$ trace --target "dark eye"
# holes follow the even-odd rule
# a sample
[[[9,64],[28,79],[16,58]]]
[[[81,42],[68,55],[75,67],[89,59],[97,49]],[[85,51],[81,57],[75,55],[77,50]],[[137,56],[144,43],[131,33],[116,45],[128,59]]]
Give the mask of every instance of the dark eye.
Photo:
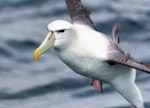
[[[56,31],[59,33],[62,33],[66,30],[64,29]]]

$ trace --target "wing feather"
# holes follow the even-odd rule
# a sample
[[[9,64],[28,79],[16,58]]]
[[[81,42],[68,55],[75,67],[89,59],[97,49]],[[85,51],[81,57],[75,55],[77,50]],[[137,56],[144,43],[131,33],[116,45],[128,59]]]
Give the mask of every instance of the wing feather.
[[[120,27],[119,23],[118,23],[114,24],[114,25],[112,29],[112,34],[113,40],[118,46],[119,42],[119,35]]]
[[[142,62],[137,61],[137,60],[132,58],[130,55],[131,54],[126,54],[122,53],[115,51],[117,52],[108,52],[107,55],[107,61],[113,62],[128,66],[142,71],[146,72],[150,74],[150,65],[146,64],[145,64]]]
[[[77,23],[86,25],[90,26],[90,27],[95,29],[94,26],[94,25],[90,17],[90,13],[82,4],[80,0],[65,0],[69,11],[72,22],[73,23]]]

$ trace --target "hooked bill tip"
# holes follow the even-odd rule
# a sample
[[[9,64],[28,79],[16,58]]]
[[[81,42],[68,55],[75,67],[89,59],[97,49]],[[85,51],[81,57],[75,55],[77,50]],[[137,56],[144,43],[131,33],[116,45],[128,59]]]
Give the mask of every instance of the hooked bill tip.
[[[34,52],[34,60],[37,60],[39,56],[39,49],[37,48]]]

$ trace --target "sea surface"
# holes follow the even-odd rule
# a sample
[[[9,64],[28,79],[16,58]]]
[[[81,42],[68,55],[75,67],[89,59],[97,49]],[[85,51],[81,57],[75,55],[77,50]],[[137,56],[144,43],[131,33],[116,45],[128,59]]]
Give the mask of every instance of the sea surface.
[[[33,60],[33,53],[35,49],[42,41],[47,33],[47,25],[48,23],[57,19],[62,19],[70,21],[70,17],[64,0],[0,0],[0,108],[130,108],[130,104],[115,91],[112,87],[105,83],[103,83],[104,92],[101,94],[94,88],[89,85],[89,79],[77,74],[71,70],[64,64],[62,63],[56,55],[54,50],[50,50],[44,54],[36,61]],[[143,62],[150,63],[150,0],[82,0],[83,4],[91,11],[91,17],[98,31],[102,32],[110,36],[113,24],[119,22],[121,26],[120,37],[120,47],[126,52],[131,53],[133,57]],[[141,71],[137,71],[136,83],[141,91],[144,100],[145,108],[150,108],[150,75]]]

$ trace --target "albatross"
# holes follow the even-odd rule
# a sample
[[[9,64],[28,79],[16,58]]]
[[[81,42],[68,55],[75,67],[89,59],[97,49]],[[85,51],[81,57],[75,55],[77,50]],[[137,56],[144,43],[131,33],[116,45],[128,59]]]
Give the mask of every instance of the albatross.
[[[140,91],[135,83],[136,73],[136,69],[141,70],[146,73],[150,73],[150,65],[145,64],[136,60],[129,54],[124,52],[118,45],[119,41],[119,36],[118,34],[120,29],[119,24],[115,24],[112,30],[112,34],[113,38],[112,39],[100,32],[96,30],[92,21],[89,16],[90,14],[88,10],[82,5],[80,0],[65,0],[70,14],[72,23],[64,20],[56,20],[48,24],[48,33],[46,37],[38,48],[34,52],[34,60],[38,59],[38,57],[49,49],[54,48],[59,58],[70,68],[75,72],[91,79],[91,85],[95,86],[98,90],[102,91],[102,82],[105,82],[109,84],[129,102],[133,108],[144,108],[143,100]]]

